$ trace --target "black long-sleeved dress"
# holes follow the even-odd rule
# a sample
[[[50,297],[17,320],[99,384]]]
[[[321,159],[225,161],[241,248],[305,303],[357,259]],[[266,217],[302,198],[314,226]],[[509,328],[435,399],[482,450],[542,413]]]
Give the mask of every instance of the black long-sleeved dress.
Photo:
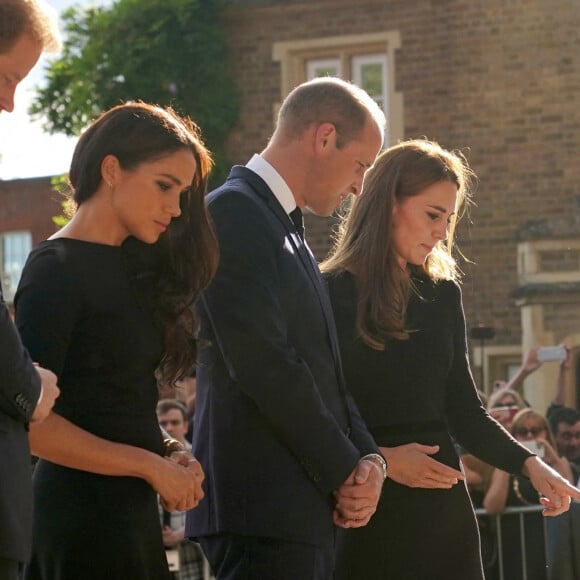
[[[422,276],[414,277],[416,292],[412,293],[407,312],[407,328],[412,329],[409,340],[389,340],[383,351],[374,350],[355,337],[357,291],[354,277],[348,271],[326,275],[337,326],[346,382],[370,431],[379,445],[390,447],[414,442],[441,447],[435,459],[456,469],[461,468],[453,439],[481,459],[506,471],[519,473],[529,452],[514,441],[485,411],[477,394],[469,367],[461,295],[458,285],[448,281],[435,283]],[[339,533],[336,578],[342,580],[477,580],[483,578],[476,520],[466,486],[461,482],[449,490],[406,487],[387,478],[377,512],[366,527]]]
[[[55,404],[54,411],[89,432],[109,440],[140,447],[162,456],[163,444],[155,410],[158,394],[155,372],[163,351],[162,334],[151,313],[154,285],[148,271],[142,270],[130,243],[119,247],[61,238],[41,243],[31,254],[25,267],[16,298],[16,321],[24,342],[34,360],[57,375],[61,393]],[[61,466],[41,459],[34,474],[34,525],[32,559],[26,571],[26,580],[130,580],[157,580],[169,578],[159,523],[156,493],[145,480],[135,477],[104,476]]]

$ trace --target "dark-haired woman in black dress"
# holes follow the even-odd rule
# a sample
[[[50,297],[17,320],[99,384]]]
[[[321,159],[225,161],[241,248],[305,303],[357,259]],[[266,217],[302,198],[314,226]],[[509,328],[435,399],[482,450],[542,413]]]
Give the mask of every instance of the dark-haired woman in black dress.
[[[78,208],[68,225],[34,249],[26,265],[16,298],[16,320],[24,342],[34,359],[57,374],[62,393],[52,414],[41,424],[30,425],[31,451],[40,457],[34,476],[35,509],[32,559],[26,570],[27,580],[116,580],[169,578],[158,518],[157,493],[168,510],[194,508],[203,496],[201,466],[191,457],[181,463],[169,457],[176,444],[162,437],[155,411],[158,395],[157,380],[172,383],[189,373],[193,365],[195,320],[189,307],[215,271],[217,250],[203,201],[211,160],[192,123],[163,108],[138,103],[118,106],[99,117],[77,142],[69,176]]]

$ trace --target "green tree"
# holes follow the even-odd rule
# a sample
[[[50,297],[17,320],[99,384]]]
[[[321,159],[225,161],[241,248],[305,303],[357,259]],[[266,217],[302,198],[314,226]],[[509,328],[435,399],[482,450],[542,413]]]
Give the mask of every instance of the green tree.
[[[220,21],[221,0],[118,0],[110,7],[70,8],[63,15],[66,39],[62,54],[47,66],[45,86],[39,88],[30,110],[33,117],[46,119],[44,127],[48,132],[77,135],[100,113],[119,103],[138,100],[164,105],[171,105],[176,110],[193,118],[200,127],[206,143],[213,153],[217,165],[215,178],[223,176],[225,169],[224,143],[230,129],[237,119],[238,100],[228,65],[226,37]]]

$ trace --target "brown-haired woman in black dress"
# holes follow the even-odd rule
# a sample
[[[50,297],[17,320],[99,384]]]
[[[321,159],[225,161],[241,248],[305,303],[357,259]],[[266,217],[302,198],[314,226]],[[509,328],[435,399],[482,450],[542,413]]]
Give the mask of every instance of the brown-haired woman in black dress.
[[[365,177],[362,193],[357,197],[339,235],[333,254],[322,266],[327,279],[336,320],[347,385],[389,465],[388,476],[377,511],[366,527],[339,531],[336,576],[337,580],[471,580],[483,578],[477,524],[452,438],[477,457],[506,471],[525,474],[544,496],[545,514],[554,516],[569,508],[570,496],[580,499],[580,492],[513,439],[487,413],[477,395],[468,362],[464,317],[452,246],[456,218],[468,194],[471,172],[463,158],[425,140],[412,140],[383,151]]]

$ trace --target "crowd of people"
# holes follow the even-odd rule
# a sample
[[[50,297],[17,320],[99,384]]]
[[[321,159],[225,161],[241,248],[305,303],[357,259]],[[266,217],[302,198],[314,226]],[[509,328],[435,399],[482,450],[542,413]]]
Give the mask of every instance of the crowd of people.
[[[516,509],[495,522],[485,516],[479,517],[486,579],[491,580],[498,578],[500,562],[505,577],[517,580],[523,577],[524,566],[528,578],[540,580],[574,580],[580,573],[580,554],[576,545],[579,539],[580,521],[576,506],[544,525],[539,510],[521,514],[525,533],[525,550],[521,542],[520,508],[540,505],[540,498],[527,479],[493,467],[466,453],[461,456],[466,469],[468,487],[475,506],[484,509],[487,515],[502,514],[507,507]],[[487,402],[488,412],[522,444],[539,456],[571,484],[577,485],[580,475],[578,468],[580,453],[580,414],[577,409],[565,406],[567,398],[566,386],[571,363],[571,354],[569,349],[561,345],[565,357],[558,361],[558,374],[555,386],[546,385],[546,390],[554,394],[545,414],[531,407],[519,393],[524,379],[546,364],[538,356],[539,345],[527,352],[521,365],[509,380],[496,381]]]
[[[405,141],[382,151],[386,117],[371,97],[356,85],[336,78],[320,78],[296,86],[282,103],[272,138],[245,166],[235,166],[224,184],[206,195],[211,156],[195,123],[168,108],[140,102],[118,105],[96,118],[77,142],[68,174],[75,211],[69,223],[31,251],[15,296],[15,327],[3,303],[0,309],[0,447],[6,460],[0,482],[0,578],[8,580],[109,580],[199,578],[208,566],[217,580],[484,579],[477,522],[467,487],[478,488],[483,505],[493,514],[515,501],[539,504],[555,523],[550,557],[568,546],[580,457],[580,420],[562,405],[561,387],[546,420],[507,385],[486,410],[470,372],[458,269],[454,256],[454,230],[471,195],[472,170],[463,156],[426,139]],[[12,111],[15,88],[45,51],[58,45],[58,31],[42,0],[2,0],[0,7],[0,109]],[[302,209],[329,216],[349,195],[354,198],[330,256],[319,268],[305,240]],[[175,397],[174,384],[193,384],[195,389]],[[38,458],[31,491],[30,450]],[[528,359],[518,381],[539,362]]]

